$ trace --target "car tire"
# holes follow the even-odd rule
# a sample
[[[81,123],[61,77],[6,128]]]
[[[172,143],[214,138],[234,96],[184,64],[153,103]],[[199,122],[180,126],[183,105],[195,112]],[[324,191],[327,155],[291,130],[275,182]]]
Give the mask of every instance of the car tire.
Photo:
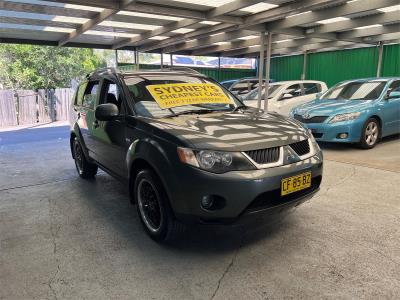
[[[83,151],[83,149],[78,139],[75,136],[73,143],[73,151],[76,169],[80,177],[86,179],[92,179],[96,175],[98,170],[98,166],[95,164],[88,162],[85,155]]]
[[[154,240],[158,242],[164,242],[174,240],[180,237],[185,232],[186,226],[175,219],[170,208],[168,198],[161,182],[156,174],[151,169],[144,169],[137,174],[134,184],[134,191],[133,193],[138,214],[142,224],[147,234]]]
[[[370,149],[374,147],[378,143],[380,136],[380,126],[379,121],[375,118],[369,118],[365,123],[362,130],[359,145],[362,149]]]

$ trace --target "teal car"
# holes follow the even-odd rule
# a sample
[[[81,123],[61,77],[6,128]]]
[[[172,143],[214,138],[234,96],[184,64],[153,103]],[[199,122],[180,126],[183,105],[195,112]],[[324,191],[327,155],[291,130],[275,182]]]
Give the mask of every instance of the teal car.
[[[290,116],[299,121],[309,128],[317,141],[329,142],[356,143],[364,149],[369,149],[374,147],[380,138],[391,135],[400,133],[400,77],[394,77],[390,78],[372,78],[346,81],[339,83],[312,101],[296,107],[291,111]]]

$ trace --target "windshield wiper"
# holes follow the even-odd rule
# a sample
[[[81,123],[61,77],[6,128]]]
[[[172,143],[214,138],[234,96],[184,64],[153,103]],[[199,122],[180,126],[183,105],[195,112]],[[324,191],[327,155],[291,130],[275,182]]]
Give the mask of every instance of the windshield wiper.
[[[213,109],[201,109],[199,110],[188,110],[180,112],[177,112],[173,114],[166,116],[167,117],[175,117],[180,115],[193,114],[204,114],[214,112],[222,112],[227,110]]]

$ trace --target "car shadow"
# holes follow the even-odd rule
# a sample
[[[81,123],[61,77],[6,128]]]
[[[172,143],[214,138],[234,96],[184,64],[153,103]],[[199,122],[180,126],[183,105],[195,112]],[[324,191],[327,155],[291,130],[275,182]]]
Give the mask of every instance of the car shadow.
[[[284,214],[277,215],[271,218],[262,218],[247,224],[235,225],[196,225],[189,227],[185,234],[176,240],[165,243],[157,243],[147,236],[136,212],[136,206],[130,204],[127,187],[105,173],[101,172],[94,180],[85,181],[81,184],[77,183],[77,188],[83,188],[81,195],[85,195],[85,202],[95,209],[118,234],[134,248],[143,246],[150,243],[159,249],[178,251],[182,253],[192,253],[208,255],[213,255],[217,253],[229,253],[242,247],[246,247],[263,240],[271,239],[279,235],[283,227],[285,231],[290,227],[295,226],[296,218],[292,218],[292,213],[295,209]]]

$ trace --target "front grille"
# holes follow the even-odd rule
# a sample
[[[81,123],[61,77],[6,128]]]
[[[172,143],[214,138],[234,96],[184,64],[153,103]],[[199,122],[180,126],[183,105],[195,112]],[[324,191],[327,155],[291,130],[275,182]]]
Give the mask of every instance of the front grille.
[[[295,113],[294,118],[297,120],[303,123],[322,123],[329,117],[327,116],[315,116],[311,118],[307,119],[303,118],[303,116],[296,114]]]
[[[258,164],[267,164],[277,162],[279,159],[280,151],[280,147],[275,147],[271,148],[263,149],[247,151],[245,153],[254,161]]]
[[[252,203],[247,207],[247,211],[256,211],[262,209],[271,208],[283,204],[290,202],[299,198],[307,195],[313,192],[318,189],[321,183],[322,176],[317,176],[312,179],[312,183],[310,187],[306,189],[296,192],[283,196],[281,196],[281,189],[278,189],[271,191],[263,193],[256,197]]]
[[[301,156],[309,153],[310,151],[310,147],[308,139],[306,140],[305,140],[291,144],[290,143],[290,147],[297,153],[297,155]]]

